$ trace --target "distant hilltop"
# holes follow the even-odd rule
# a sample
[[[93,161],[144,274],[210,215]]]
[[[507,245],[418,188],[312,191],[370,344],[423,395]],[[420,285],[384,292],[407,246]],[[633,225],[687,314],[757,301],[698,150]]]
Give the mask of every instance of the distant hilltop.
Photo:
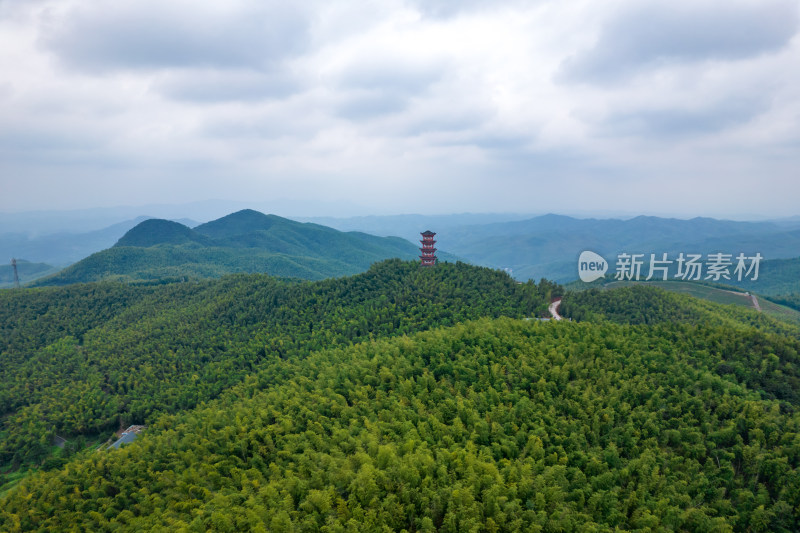
[[[104,280],[145,281],[213,278],[232,273],[265,273],[277,276],[312,280],[354,274],[365,271],[373,263],[389,258],[416,259],[419,252],[417,245],[398,237],[379,237],[356,231],[345,232],[313,223],[303,223],[246,209],[200,225],[193,229],[178,222],[161,219],[144,220],[128,231],[111,248],[95,253],[55,274],[34,282],[36,286],[57,285]]]

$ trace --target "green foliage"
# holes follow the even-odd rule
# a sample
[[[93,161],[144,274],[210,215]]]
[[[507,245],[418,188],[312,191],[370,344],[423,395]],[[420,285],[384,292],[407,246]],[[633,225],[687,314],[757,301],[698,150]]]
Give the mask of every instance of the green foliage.
[[[702,281],[680,281],[674,280],[662,281],[658,280],[648,281],[615,281],[612,274],[588,284],[577,280],[564,286],[567,291],[578,292],[593,288],[602,289],[609,289],[639,285],[643,285],[660,288],[672,292],[690,295],[711,302],[728,305],[732,304],[756,310],[754,299],[758,302],[760,311],[779,320],[800,324],[800,299],[789,295],[765,297],[760,294],[745,292],[741,288]],[[760,288],[756,287],[756,283],[750,283],[751,289]]]
[[[608,290],[593,289],[576,293],[569,293],[562,301],[562,314],[570,318],[600,322],[607,320],[623,324],[639,324],[683,326],[690,325],[689,331],[696,331],[701,339],[713,338],[712,349],[722,360],[714,370],[721,375],[735,375],[738,381],[759,392],[766,398],[783,400],[796,407],[800,402],[800,328],[753,311],[749,311],[737,306],[721,306],[649,286],[637,286]],[[692,350],[709,350],[706,345],[691,347]]]
[[[314,280],[356,273],[361,270],[335,260],[312,257],[297,257],[260,250],[248,250],[219,247],[205,247],[194,244],[178,245],[159,244],[148,248],[130,247],[114,247],[94,254],[54,275],[34,282],[34,286],[58,286],[102,280],[126,282],[159,280],[166,278],[175,278],[194,280],[216,278],[233,273],[255,273],[260,272],[280,277],[292,277]]]
[[[417,263],[392,260],[375,265],[363,275],[312,283],[282,281],[263,275],[231,276],[215,281],[136,286],[110,283],[76,285],[60,288],[0,292],[0,323],[3,327],[0,351],[0,465],[41,464],[49,455],[52,436],[93,435],[135,422],[153,421],[160,413],[181,411],[213,398],[269,361],[302,357],[317,349],[345,345],[374,337],[399,335],[485,316],[523,317],[544,312],[548,301],[533,283],[519,285],[502,272],[460,264],[443,264],[431,269],[420,269]]]
[[[196,243],[206,245],[212,243],[212,240],[177,222],[159,219],[149,219],[142,222],[130,230],[117,242],[115,246],[136,247],[148,247],[160,244],[178,244]]]
[[[563,297],[561,310],[563,315],[578,320],[597,320],[606,319],[617,323],[636,324],[657,324],[670,323],[709,324],[722,325],[738,328],[752,327],[762,330],[789,336],[800,336],[800,329],[795,325],[737,305],[718,305],[706,300],[694,298],[663,289],[649,284],[643,283],[627,287],[620,287],[608,290],[594,288],[583,291],[569,292]]]
[[[455,263],[422,270],[416,262],[389,260],[353,277],[312,282],[280,280],[261,275],[235,275],[212,281],[133,285],[106,283],[0,292],[0,456],[5,468],[35,466],[40,470],[22,479],[23,469],[1,480],[0,530],[175,531],[797,531],[800,527],[800,332],[796,326],[735,306],[722,306],[647,286],[564,294],[561,312],[575,321],[547,322],[513,320],[541,314],[564,289],[550,282],[518,284],[501,272]],[[132,422],[147,422],[148,428],[132,443],[118,450],[90,452],[85,443],[103,441],[110,431]],[[67,447],[53,451],[55,433],[68,438]]]
[[[779,304],[784,305],[796,310],[800,311],[800,292],[793,292],[795,293],[782,294],[775,296],[769,297],[769,299]]]
[[[32,475],[5,496],[0,514],[0,528],[6,531],[68,529],[99,531],[185,530],[190,531],[604,531],[608,530],[755,531],[796,531],[800,525],[800,417],[759,396],[731,375],[720,376],[715,370],[727,353],[751,349],[734,340],[722,348],[715,329],[684,325],[636,326],[601,323],[542,323],[501,319],[478,321],[391,340],[370,341],[342,349],[325,350],[301,359],[272,360],[220,399],[181,414],[161,417],[134,443],[118,451],[96,453],[61,470]]]
[[[713,302],[726,305],[737,305],[749,308],[755,308],[749,294],[738,290],[731,290],[707,284],[689,281],[668,280],[668,281],[652,280],[654,281],[613,281],[606,284],[603,288],[608,289],[643,284],[656,287],[673,292],[677,292]]]
[[[149,281],[167,278],[198,279],[216,278],[233,273],[266,273],[274,276],[318,280],[364,272],[372,263],[389,258],[414,259],[418,254],[417,247],[405,240],[394,237],[379,237],[357,232],[344,233],[324,226],[298,222],[249,210],[244,210],[199,226],[194,230],[175,222],[153,219],[144,221],[126,233],[113,247],[94,254],[55,274],[35,282],[36,286],[55,286],[103,280],[126,281]]]
[[[790,259],[776,259],[764,261],[760,264],[759,278],[755,281],[750,281],[744,280],[740,282],[735,280],[725,282],[732,285],[745,288],[751,291],[770,296],[773,296],[800,292],[800,257],[795,257]]]

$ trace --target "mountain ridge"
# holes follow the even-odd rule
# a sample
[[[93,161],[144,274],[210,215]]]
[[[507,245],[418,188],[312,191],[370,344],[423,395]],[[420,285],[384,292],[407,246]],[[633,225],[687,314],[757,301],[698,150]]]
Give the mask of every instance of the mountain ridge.
[[[35,281],[34,286],[61,285],[107,279],[123,281],[152,281],[160,279],[198,279],[219,277],[226,274],[263,272],[278,276],[315,280],[359,273],[375,262],[391,258],[415,259],[419,249],[409,242],[397,237],[379,237],[360,232],[343,232],[313,223],[303,223],[247,209],[235,212],[191,229],[179,223],[162,219],[146,219],[129,230],[111,248],[95,253],[55,274]],[[442,260],[453,257],[441,254]]]
[[[160,244],[186,244],[192,242],[205,245],[213,244],[210,238],[205,238],[196,231],[180,223],[163,219],[149,219],[141,222],[129,230],[115,243],[114,247],[130,246],[135,247],[148,247]]]

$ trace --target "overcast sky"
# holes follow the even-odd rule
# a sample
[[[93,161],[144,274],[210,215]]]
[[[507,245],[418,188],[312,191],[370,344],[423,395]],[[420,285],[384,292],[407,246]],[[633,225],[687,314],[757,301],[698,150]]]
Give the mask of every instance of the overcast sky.
[[[124,0],[0,0],[0,212],[186,202],[216,199],[285,206],[281,214],[308,215],[481,212],[631,213],[743,217],[800,215],[800,2],[791,0],[418,1]]]

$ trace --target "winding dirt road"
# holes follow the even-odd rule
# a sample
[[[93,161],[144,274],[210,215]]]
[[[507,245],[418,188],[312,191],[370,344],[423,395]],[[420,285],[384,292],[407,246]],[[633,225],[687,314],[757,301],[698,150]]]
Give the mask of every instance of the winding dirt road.
[[[548,310],[554,320],[562,320],[562,318],[558,312],[558,308],[561,303],[561,299],[557,299],[550,304]]]

